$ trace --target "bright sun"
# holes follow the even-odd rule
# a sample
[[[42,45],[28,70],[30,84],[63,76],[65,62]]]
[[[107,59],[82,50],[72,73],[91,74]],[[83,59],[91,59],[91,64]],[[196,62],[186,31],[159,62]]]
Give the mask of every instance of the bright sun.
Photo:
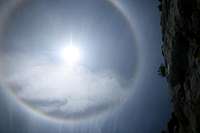
[[[74,45],[70,45],[66,46],[66,47],[62,49],[61,54],[62,57],[65,62],[66,63],[70,65],[74,65],[78,63],[79,63],[79,62],[81,58],[80,50],[79,47],[73,46]]]

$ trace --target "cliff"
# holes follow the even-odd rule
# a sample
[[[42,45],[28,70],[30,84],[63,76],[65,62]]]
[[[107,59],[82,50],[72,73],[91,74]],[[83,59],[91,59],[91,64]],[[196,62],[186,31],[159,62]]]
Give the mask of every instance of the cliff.
[[[160,5],[159,7],[161,15],[161,20],[162,38],[163,42],[162,47],[162,52],[164,57],[165,63],[166,73],[166,77],[170,87],[172,98],[173,108],[173,112],[170,120],[167,126],[167,133],[200,133],[200,0],[160,0]]]

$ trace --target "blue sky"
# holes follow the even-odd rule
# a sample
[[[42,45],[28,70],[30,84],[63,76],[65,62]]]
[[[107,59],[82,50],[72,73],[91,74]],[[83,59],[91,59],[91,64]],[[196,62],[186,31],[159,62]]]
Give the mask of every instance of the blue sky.
[[[134,66],[130,66],[138,61],[133,62],[128,65],[119,65],[122,64],[128,64],[125,62],[131,62],[132,58],[136,60],[136,56],[140,62],[140,68],[138,69],[137,85],[134,86],[134,91],[123,106],[116,111],[114,111],[104,118],[88,120],[83,121],[79,124],[75,123],[66,124],[54,123],[47,120],[41,119],[31,112],[30,111],[20,107],[14,99],[2,90],[6,88],[1,88],[0,95],[0,106],[1,104],[0,113],[0,132],[5,133],[42,133],[46,132],[51,133],[65,133],[63,132],[72,133],[159,133],[165,126],[170,114],[171,108],[169,94],[166,81],[157,74],[157,70],[162,60],[161,52],[160,48],[161,46],[160,19],[158,8],[158,2],[154,0],[125,0],[120,3],[130,18],[130,22],[133,27],[135,38],[132,40],[126,32],[130,30],[126,23],[121,18],[121,17],[114,13],[117,16],[112,16],[113,14],[106,13],[112,9],[103,10],[99,9],[100,13],[96,13],[105,16],[105,21],[109,17],[116,22],[106,26],[113,27],[104,34],[101,38],[106,38],[104,43],[105,45],[108,39],[110,44],[116,44],[115,40],[111,38],[111,42],[109,39],[109,31],[119,38],[120,36],[124,43],[128,46],[124,48],[125,54],[121,61],[116,63],[112,62],[117,53],[113,52],[111,48],[108,51],[108,57],[112,57],[106,60],[108,61],[103,60],[101,63],[88,66],[98,70],[101,68],[112,68],[126,77],[130,77],[129,72],[131,67],[136,67]],[[16,25],[27,26],[31,26],[30,21],[32,20],[25,20],[25,25],[20,21],[13,19],[10,26],[11,32],[5,35],[11,36],[15,36],[19,33],[24,33],[21,35],[26,35],[23,31],[23,29],[15,28]],[[135,43],[135,40],[140,49],[134,53],[138,52],[138,55],[127,53],[130,53],[128,44]],[[93,36],[98,40],[98,32]],[[105,51],[106,46],[101,45],[102,50]],[[102,64],[106,64],[110,62],[108,66],[104,65],[98,67]],[[100,49],[97,44],[94,49]],[[115,49],[115,51],[123,48],[119,46],[119,49]],[[14,40],[12,37],[8,42]],[[44,8],[49,8],[47,4]],[[102,58],[99,54],[99,60]],[[36,52],[38,52],[38,48],[36,48]],[[19,17],[22,14],[18,13]],[[122,32],[122,35],[117,33]],[[97,26],[95,22],[94,27]],[[80,6],[82,4],[76,4]],[[83,34],[77,34],[80,36]],[[102,28],[100,31],[103,32]],[[77,31],[80,27],[76,29]],[[133,47],[134,50],[137,49]],[[22,32],[18,31],[22,30]]]

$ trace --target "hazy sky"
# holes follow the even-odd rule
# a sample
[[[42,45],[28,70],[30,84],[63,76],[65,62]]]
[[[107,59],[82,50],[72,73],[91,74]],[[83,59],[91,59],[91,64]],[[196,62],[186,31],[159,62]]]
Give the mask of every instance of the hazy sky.
[[[36,0],[33,2],[29,2],[17,9],[11,16],[6,23],[5,30],[2,34],[3,38],[0,45],[0,57],[1,74],[0,79],[2,84],[9,87],[14,91],[16,96],[35,108],[40,111],[44,112],[53,117],[79,119],[80,121],[64,123],[56,123],[44,118],[40,118],[32,109],[24,109],[17,101],[4,91],[6,88],[1,88],[0,99],[0,132],[5,133],[41,133],[45,132],[52,133],[58,132],[77,133],[150,133],[159,133],[166,123],[170,112],[170,105],[169,94],[165,80],[158,76],[157,71],[159,65],[162,61],[160,49],[161,44],[160,23],[159,19],[158,2],[151,0],[128,0],[120,1],[123,13],[107,2],[90,0],[83,1],[63,0],[56,1],[52,0]],[[84,59],[74,66],[72,71],[71,66],[63,65],[58,53],[69,42],[72,37],[74,44],[82,50],[84,55]],[[1,11],[6,11],[5,6],[0,6]],[[54,77],[47,81],[48,77]],[[23,89],[18,90],[17,86]],[[71,88],[69,92],[66,88]],[[3,18],[3,12],[0,17]],[[90,119],[86,118],[91,115]]]

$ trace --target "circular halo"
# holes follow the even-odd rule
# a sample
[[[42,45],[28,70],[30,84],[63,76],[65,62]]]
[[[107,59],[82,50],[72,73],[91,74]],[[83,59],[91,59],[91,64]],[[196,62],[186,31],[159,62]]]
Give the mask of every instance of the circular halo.
[[[21,8],[25,4],[26,0],[16,0],[14,3],[13,1],[8,4],[8,7],[5,8],[5,11],[1,17],[3,18],[1,22],[0,23],[0,43],[2,39],[3,38],[1,38],[4,33],[4,31],[6,28],[6,24],[12,16],[12,15],[16,10]],[[63,122],[70,121],[76,121],[82,119],[82,117],[80,118],[79,116],[75,117],[75,116],[67,118],[68,119],[64,118],[63,119],[59,118],[53,117],[45,113],[44,112],[37,109],[28,104],[24,101],[20,100],[13,92],[9,90],[10,94],[17,99],[17,102],[21,104],[21,105],[25,107],[25,109],[29,110],[45,118],[55,121],[59,121]],[[132,32],[132,37],[135,39],[136,43],[136,49],[139,49],[137,41],[137,38],[135,38],[135,34],[134,29],[129,17],[125,11],[120,8],[120,3],[117,2],[113,0],[105,0],[105,2],[109,2],[107,3],[111,5],[109,6],[113,6],[119,12],[122,17],[123,15],[124,21],[125,19],[130,28]],[[136,65],[135,75],[134,75],[133,79],[135,79],[139,72],[140,60],[141,59],[138,59]],[[90,114],[83,115],[86,117],[84,118],[88,118],[89,116],[93,116],[93,114],[97,114],[94,112],[90,112]],[[100,110],[99,112],[103,112],[103,109],[102,111]],[[135,84],[135,80],[134,81]]]

